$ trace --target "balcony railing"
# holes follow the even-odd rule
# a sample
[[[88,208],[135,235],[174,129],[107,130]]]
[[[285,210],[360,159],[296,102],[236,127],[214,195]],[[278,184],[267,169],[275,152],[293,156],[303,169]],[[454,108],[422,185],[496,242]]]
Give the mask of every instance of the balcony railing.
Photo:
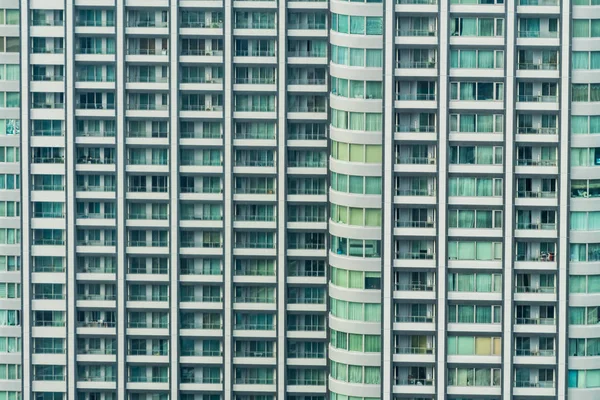
[[[517,229],[532,230],[556,230],[557,226],[556,223],[536,223],[522,222],[518,222],[517,225]]]
[[[396,132],[418,133],[432,133],[436,132],[436,128],[435,126],[423,125],[396,125]]]
[[[432,292],[436,289],[435,288],[432,284],[422,283],[397,283],[395,286],[395,290],[402,291],[423,291]]]
[[[543,287],[521,286],[516,286],[515,291],[517,293],[543,293],[552,294],[556,293],[556,288],[554,287]]]
[[[418,347],[403,347],[399,346],[395,348],[395,354],[416,354],[429,355],[434,354],[435,350],[434,348]]]
[[[525,6],[556,6],[558,5],[560,0],[520,0],[518,5]]]
[[[554,318],[542,318],[536,317],[538,318],[526,317],[528,318],[522,317],[516,317],[514,322],[518,325],[555,325],[556,323],[556,319]]]
[[[398,252],[396,255],[396,259],[413,260],[431,260],[435,259],[435,254],[431,254],[420,252]]]
[[[553,350],[523,349],[516,349],[515,352],[515,356],[540,356],[544,357],[555,356],[555,351]]]
[[[397,36],[408,36],[429,37],[433,37],[437,36],[437,32],[435,30],[423,29],[399,29],[397,32]]]
[[[549,160],[529,159],[517,159],[517,165],[520,166],[557,166],[557,160]]]
[[[396,227],[403,228],[435,228],[435,221],[397,221],[396,223]]]
[[[399,323],[432,323],[435,319],[435,317],[431,316],[396,316],[395,321]]]
[[[553,191],[523,191],[519,190],[515,193],[517,194],[516,198],[556,198],[557,194],[557,192]]]
[[[41,191],[63,191],[64,189],[64,185],[58,185],[48,184],[46,185],[42,184],[33,184],[32,186],[32,190]]]
[[[518,95],[518,101],[521,102],[550,103],[557,103],[558,101],[558,96],[556,95]]]
[[[518,63],[518,70],[558,70],[558,64],[556,63],[520,63],[522,62]]]
[[[537,128],[529,127],[518,127],[517,129],[517,133],[520,134],[535,134],[556,135],[558,132],[558,128],[554,128],[548,127],[545,128],[541,127]]]
[[[399,196],[435,196],[436,194],[435,190],[427,189],[397,189],[396,191],[396,195]]]
[[[403,60],[397,62],[397,68],[408,69],[432,69],[437,67],[437,62],[435,61],[401,61]]]
[[[554,388],[555,386],[555,382],[547,381],[519,381],[517,380],[514,387],[521,388]]]
[[[422,94],[416,93],[412,94],[398,94],[397,96],[397,100],[402,101],[435,101],[436,99],[436,95],[432,93],[424,93]]]

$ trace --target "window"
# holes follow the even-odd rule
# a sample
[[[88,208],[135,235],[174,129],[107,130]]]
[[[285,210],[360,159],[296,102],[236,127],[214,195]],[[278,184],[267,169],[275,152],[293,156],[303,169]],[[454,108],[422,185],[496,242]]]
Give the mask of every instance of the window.
[[[504,84],[500,82],[492,83],[494,82],[450,82],[450,100],[475,101],[499,101],[503,100],[504,90]]]
[[[450,32],[451,36],[480,36],[485,37],[504,36],[504,18],[472,18],[462,17],[460,18],[452,18],[450,21]]]
[[[500,69],[504,68],[504,50],[472,50],[462,49],[460,50],[451,50],[450,57],[450,64],[451,68],[468,68],[491,69]]]
[[[383,17],[373,17],[353,16],[331,13],[331,28],[332,30],[340,33],[358,35],[383,35]]]
[[[479,242],[463,241],[448,241],[448,260],[474,260],[485,261],[502,260],[502,243],[498,242],[478,241]]]

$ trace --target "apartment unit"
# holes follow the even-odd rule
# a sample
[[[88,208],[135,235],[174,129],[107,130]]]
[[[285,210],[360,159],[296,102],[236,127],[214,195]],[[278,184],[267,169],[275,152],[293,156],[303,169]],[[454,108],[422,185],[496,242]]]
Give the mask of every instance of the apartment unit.
[[[288,0],[0,0],[0,400],[453,400],[600,399],[600,135],[600,14],[600,0]]]

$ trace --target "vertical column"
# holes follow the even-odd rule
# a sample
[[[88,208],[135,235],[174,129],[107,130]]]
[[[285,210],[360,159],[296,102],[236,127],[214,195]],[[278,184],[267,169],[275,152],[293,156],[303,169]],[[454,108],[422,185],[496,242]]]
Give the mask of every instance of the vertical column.
[[[439,27],[439,45],[438,52],[439,68],[438,72],[439,80],[438,121],[437,127],[438,131],[438,207],[437,217],[438,231],[437,260],[437,338],[436,342],[437,353],[436,374],[437,398],[441,400],[445,399],[446,385],[446,300],[447,265],[447,166],[448,135],[449,127],[447,118],[448,112],[448,95],[449,25],[449,0],[440,0]]]
[[[116,246],[117,251],[116,258],[116,285],[117,313],[116,317],[117,343],[117,397],[126,399],[127,366],[126,362],[127,344],[126,327],[127,323],[126,294],[126,276],[127,268],[126,245],[127,241],[126,220],[126,202],[127,178],[125,172],[126,159],[125,140],[126,135],[125,118],[125,50],[126,46],[124,29],[126,21],[125,12],[125,0],[117,0],[115,12],[115,43],[116,47],[115,64],[115,101],[116,131],[115,135],[116,145],[116,181],[115,185],[116,199],[116,235],[117,239]]]
[[[178,239],[179,227],[179,214],[178,210],[179,200],[179,135],[178,102],[179,92],[178,61],[179,55],[178,24],[179,18],[177,0],[171,0],[169,16],[170,41],[169,46],[169,56],[170,60],[169,71],[170,93],[169,105],[170,109],[170,124],[169,128],[170,150],[169,156],[170,160],[170,238],[169,242],[170,250],[169,270],[170,274],[170,343],[169,347],[170,365],[171,399],[178,399],[179,375],[179,300],[178,292],[179,282],[179,243]]]
[[[277,21],[278,27],[278,40],[277,89],[278,100],[277,109],[278,122],[276,127],[277,149],[277,204],[276,208],[277,218],[277,260],[276,264],[277,278],[277,288],[276,292],[277,304],[277,382],[277,398],[284,399],[286,387],[286,323],[286,229],[287,222],[286,217],[286,120],[287,113],[286,106],[286,90],[287,86],[286,77],[286,59],[287,55],[286,46],[287,42],[286,35],[286,0],[279,0]]]
[[[384,5],[384,46],[383,51],[384,55],[383,86],[384,94],[383,105],[383,169],[382,214],[383,218],[382,229],[382,254],[383,258],[382,265],[382,389],[381,400],[388,400],[392,399],[392,376],[393,372],[392,359],[393,351],[392,347],[393,341],[393,275],[394,244],[393,227],[394,216],[393,211],[394,163],[394,155],[393,151],[394,145],[394,71],[395,49],[394,43],[395,31],[394,27],[395,5],[393,0],[385,0]]]
[[[117,122],[116,134],[117,156],[117,180],[116,184],[117,200],[117,271],[117,356],[117,396],[121,399],[126,399],[126,349],[127,345],[126,330],[127,319],[126,300],[126,277],[127,263],[125,245],[127,240],[125,224],[126,216],[125,200],[126,194],[126,182],[125,165],[126,161],[125,138],[125,50],[125,0],[116,0],[116,108]]]
[[[21,94],[20,123],[21,133],[20,137],[21,163],[21,264],[22,307],[21,312],[22,364],[22,400],[31,400],[31,356],[32,352],[31,343],[31,305],[30,301],[31,295],[30,287],[31,267],[31,256],[30,251],[31,245],[30,212],[30,165],[29,136],[30,129],[29,110],[30,101],[29,82],[29,50],[29,2],[20,2],[20,35],[21,39],[20,60],[21,71],[20,82]]]
[[[512,326],[514,322],[513,313],[513,276],[514,254],[513,250],[514,208],[514,136],[516,127],[515,116],[515,68],[516,18],[516,5],[514,0],[506,0],[506,6],[505,89],[505,103],[504,146],[505,183],[504,188],[504,243],[503,266],[503,336],[502,367],[503,371],[502,382],[502,388],[503,398],[508,400],[512,398],[513,376],[512,366],[513,344]]]
[[[560,129],[559,134],[560,156],[559,177],[560,181],[559,188],[559,227],[558,262],[558,282],[557,339],[557,372],[555,377],[557,398],[561,400],[567,398],[567,371],[568,355],[567,351],[568,341],[568,292],[569,234],[569,208],[570,196],[569,183],[570,161],[569,157],[570,151],[570,88],[571,32],[571,0],[561,0],[561,36],[560,63],[561,67],[560,74]]]
[[[75,232],[76,228],[75,219],[75,125],[74,116],[75,104],[74,87],[75,73],[74,62],[75,40],[74,36],[75,27],[74,0],[66,0],[65,5],[65,69],[64,73],[66,81],[65,92],[64,116],[66,129],[65,130],[65,155],[66,165],[65,178],[66,200],[66,233],[67,309],[67,377],[67,399],[72,400],[76,399],[76,270],[75,259],[76,249]]]
[[[232,85],[233,75],[233,26],[232,13],[233,1],[225,0],[224,7],[224,113],[224,140],[223,155],[224,175],[223,179],[224,221],[224,259],[223,266],[224,288],[224,329],[223,348],[224,400],[232,400],[232,384],[233,355],[232,328],[233,323],[232,306],[232,284],[234,271],[233,262],[233,213],[232,209],[233,177],[232,161],[233,151],[233,129],[232,125],[233,107]]]

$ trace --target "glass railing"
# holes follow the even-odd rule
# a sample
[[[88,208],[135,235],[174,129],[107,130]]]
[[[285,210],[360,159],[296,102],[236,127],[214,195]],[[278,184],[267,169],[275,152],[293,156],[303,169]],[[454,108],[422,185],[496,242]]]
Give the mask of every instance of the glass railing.
[[[397,96],[397,100],[402,101],[432,101],[436,100],[436,95],[434,94],[420,93],[422,94],[416,93],[412,94],[398,94]]]
[[[234,247],[237,248],[259,249],[271,249],[275,248],[275,244],[273,243],[258,242],[248,241],[241,241],[237,242],[237,240],[234,244]]]
[[[288,304],[325,304],[325,296],[321,296],[323,297],[288,297],[287,302],[288,300]]]
[[[63,374],[40,374],[34,373],[33,376],[33,380],[36,381],[65,381],[65,375]]]
[[[127,23],[127,27],[159,27],[163,28],[168,27],[168,23],[158,20],[138,20],[132,19],[134,20],[128,20]]]
[[[520,63],[522,62],[518,63],[518,70],[558,70],[558,64],[556,63]]]
[[[132,240],[128,241],[127,246],[134,247],[167,247],[168,245],[168,241],[166,240],[135,240]]]
[[[556,293],[556,288],[552,287],[543,287],[521,286],[516,286],[515,291],[517,293],[543,293],[552,294]]]
[[[407,5],[433,5],[437,4],[437,0],[396,0],[397,5],[398,4]]]
[[[433,386],[434,384],[434,380],[432,379],[426,379],[407,377],[400,377],[395,380],[395,385],[400,385],[421,386]]]
[[[556,323],[556,319],[554,318],[536,318],[526,317],[528,318],[522,317],[516,317],[514,322],[518,325],[555,325]]]
[[[181,110],[184,111],[223,111],[223,106],[221,105],[215,105],[195,104],[182,104],[181,106]]]
[[[234,382],[235,384],[266,385],[273,385],[276,383],[275,382],[274,378],[270,378],[248,377],[236,377]]]
[[[31,21],[31,25],[34,26],[63,26],[64,22],[63,20],[45,19],[32,19]]]
[[[234,325],[234,329],[239,330],[274,330],[275,328],[276,327],[272,324],[262,323],[237,323]]]
[[[33,130],[32,132],[32,136],[50,136],[55,137],[64,136],[64,131],[59,129],[60,130]]]
[[[275,29],[276,27],[274,21],[273,22],[265,21],[253,21],[251,22],[237,22],[234,27],[234,29]]]
[[[33,353],[36,354],[62,354],[66,353],[66,349],[63,347],[50,347],[34,346],[33,349]]]
[[[423,69],[421,68],[430,69],[436,68],[437,64],[436,61],[402,61],[402,60],[397,63],[397,68],[401,68],[406,69],[411,68]]]
[[[542,262],[550,262],[555,261],[555,257],[554,253],[547,253],[543,252],[545,253],[531,254],[517,254],[515,258],[515,261],[521,261]]]
[[[33,47],[31,51],[31,53],[36,54],[63,54],[65,49],[61,48],[55,48],[37,47]]]
[[[134,83],[164,83],[168,82],[168,78],[166,77],[149,76],[129,75],[127,78],[127,82]]]
[[[516,380],[515,382],[515,386],[513,387],[522,388],[554,388],[555,386],[555,382],[549,381],[524,381]]]
[[[66,326],[65,322],[63,321],[52,321],[38,320],[34,320],[33,322],[33,326],[42,327],[62,327]]]
[[[559,0],[520,0],[518,5],[525,6],[555,6],[559,5]]]
[[[396,132],[417,133],[432,133],[436,132],[436,128],[435,126],[423,125],[396,125]]]
[[[117,241],[113,240],[107,240],[109,239],[103,240],[91,240],[87,239],[89,240],[78,240],[76,244],[78,245],[76,246],[115,246]]]
[[[99,164],[103,165],[114,164],[115,160],[111,158],[97,158],[88,156],[78,157],[76,164]]]
[[[116,348],[107,348],[101,349],[93,348],[95,349],[89,348],[77,348],[77,354],[88,355],[113,355],[117,354]]]
[[[223,28],[224,25],[222,21],[215,22],[195,21],[181,21],[180,26],[180,28]]]
[[[64,245],[65,243],[66,242],[62,239],[50,239],[38,238],[34,238],[33,240],[33,244],[36,245]]]
[[[542,31],[537,30],[529,31],[520,31],[522,30],[518,31],[518,37],[523,38],[558,38],[558,32]]]
[[[207,384],[218,384],[222,383],[222,381],[220,377],[206,377],[186,376],[182,376],[181,379],[181,383]]]
[[[540,103],[538,102],[547,103],[557,103],[558,101],[558,96],[556,95],[518,95],[518,101],[521,102],[531,102]]]
[[[195,49],[182,49],[181,51],[181,55],[184,56],[223,56],[223,50],[217,50]]]
[[[164,186],[151,186],[129,185],[128,191],[132,192],[141,193],[167,193],[168,191],[168,187]]]
[[[60,273],[65,272],[66,268],[64,266],[60,265],[55,266],[53,265],[34,265],[33,268],[33,272],[55,273]]]
[[[234,162],[234,166],[245,167],[273,167],[275,164],[274,160],[235,160]]]
[[[156,295],[149,295],[141,294],[139,295],[131,294],[127,297],[129,301],[136,301],[157,302],[164,302],[168,301],[169,297],[166,295],[154,296]]]
[[[414,347],[401,347],[399,346],[395,348],[395,354],[434,354],[435,349],[434,348]]]
[[[44,299],[51,300],[64,299],[65,295],[61,293],[34,293],[33,295],[33,299]]]
[[[517,190],[516,195],[517,198],[556,198],[557,194],[557,192],[553,191],[527,191]]]
[[[238,194],[274,194],[274,189],[261,188],[257,188],[247,187],[249,188],[242,187],[238,187],[236,188],[235,189],[235,193]],[[323,194],[325,193],[323,190]]]
[[[222,356],[222,351],[220,350],[213,350],[193,349],[182,349],[181,352],[181,356],[186,356],[207,357],[218,357]]]
[[[435,254],[431,254],[420,252],[400,252],[396,254],[396,259],[413,260],[431,260],[435,259]]]
[[[168,104],[162,104],[148,103],[144,104],[140,103],[132,102],[127,104],[127,109],[130,110],[168,110],[169,107]]]
[[[222,193],[222,188],[218,187],[190,187],[184,186],[180,188],[180,189],[182,193],[198,193],[211,194]]]
[[[131,321],[127,324],[128,328],[138,329],[142,328],[157,329],[164,329],[168,328],[168,323],[157,322],[137,321]]]
[[[430,323],[434,322],[435,318],[436,317],[430,316],[396,316],[395,321],[399,323]]]
[[[76,21],[76,26],[83,27],[114,27],[115,25],[115,21],[113,20],[106,20],[104,21],[100,19],[92,19],[88,20],[78,19]]]
[[[517,159],[517,165],[520,166],[557,166],[557,160],[549,160],[529,159]]]
[[[103,321],[97,320],[99,321],[77,321],[77,327],[94,328],[112,328],[116,327],[116,322]]]
[[[76,51],[77,54],[92,55],[112,55],[116,54],[114,49],[108,50],[110,49],[104,49],[100,47],[101,48],[78,48]]]
[[[115,104],[113,103],[77,103],[76,106],[77,109],[94,110],[114,110],[115,108]]]
[[[49,109],[60,109],[64,108],[64,103],[56,102],[38,102],[34,101],[33,103],[32,101],[32,108]]]
[[[437,34],[436,30],[422,29],[399,29],[397,32],[397,36],[408,36],[429,37],[433,37],[437,36]]]
[[[396,196],[435,196],[436,194],[435,190],[429,189],[397,189],[396,192]]]
[[[36,74],[32,75],[32,81],[63,81],[65,76],[61,75],[39,75]]]
[[[517,129],[517,133],[520,134],[535,134],[556,135],[558,132],[558,128],[553,128],[549,127],[545,128],[541,127],[537,128],[529,127],[518,127]]]
[[[128,48],[127,51],[127,55],[168,55],[169,53],[167,49],[159,49],[149,48],[145,49],[137,48]]]
[[[115,273],[116,271],[116,267],[112,266],[99,266],[91,265],[85,266],[86,265],[78,267],[77,272],[80,273]]]
[[[219,83],[223,83],[223,78],[215,77],[211,78],[207,78],[203,76],[184,76],[180,79],[182,83],[212,83],[210,84]]]
[[[402,291],[425,291],[432,292],[436,289],[435,288],[432,284],[422,283],[397,283],[395,286],[395,290]]]
[[[556,230],[558,224],[554,223],[536,223],[522,222],[518,222],[517,225],[517,229],[538,230]]]
[[[307,23],[309,22],[305,23],[291,23],[287,25],[288,30],[289,29],[297,29],[316,30],[322,30],[326,29],[326,24],[324,23],[313,22]]]
[[[32,162],[35,163],[56,164],[64,164],[64,156],[59,156],[57,157],[32,157]]]
[[[326,189],[314,188],[297,188],[293,187],[288,189],[288,194],[293,195],[324,195],[328,192],[327,191]],[[272,190],[269,192],[272,193]]]
[[[403,228],[435,228],[435,221],[397,221],[396,223],[396,227]]]
[[[77,296],[77,300],[81,300],[108,301],[112,301],[116,300],[116,295],[112,294],[80,294],[78,295]]]
[[[327,139],[327,133],[325,132],[289,132],[288,135],[288,140],[323,140]]]
[[[275,302],[275,299],[261,296],[236,296],[234,300],[234,302],[239,303],[260,303],[264,304],[273,303]]]
[[[516,349],[515,352],[515,356],[539,356],[546,357],[555,356],[555,351],[553,350],[523,349]]]
[[[324,78],[288,78],[288,82],[287,80],[288,85],[325,85],[326,83],[326,79]]]
[[[114,130],[105,130],[99,131],[86,130],[82,131],[76,132],[77,137],[115,137],[116,135],[116,131]]]
[[[288,167],[292,167],[313,168],[322,168],[327,166],[327,164],[326,160],[288,160]]]
[[[33,213],[33,217],[36,218],[64,218],[65,215],[64,212],[38,212],[34,211]]]
[[[144,382],[151,383],[167,383],[168,381],[168,377],[166,376],[145,376],[141,375],[143,376],[129,376],[128,381],[129,382],[146,383]]]
[[[428,157],[397,157],[396,159],[396,163],[401,164],[406,164],[427,165],[434,165],[436,162],[436,158]]]
[[[321,386],[325,385],[325,379],[315,378],[289,378],[288,381],[288,385],[310,386]]]
[[[219,303],[223,301],[222,296],[218,295],[213,296],[209,295],[181,295],[181,302],[202,302],[215,303]]]
[[[192,329],[213,330],[217,330],[222,329],[222,325],[219,321],[219,323],[214,323],[206,322],[208,323],[191,321],[192,322],[182,322],[181,327],[183,329]]]
[[[222,248],[222,243],[218,242],[207,242],[197,243],[194,241],[188,241],[182,240],[181,243],[181,247],[186,248]]]
[[[287,54],[288,57],[298,57],[319,58],[323,58],[327,57],[327,52],[322,50],[290,50]]]
[[[106,185],[78,185],[76,188],[77,191],[81,191],[100,192],[112,192],[116,190],[116,186]]]
[[[235,79],[235,83],[238,84],[275,84],[276,81],[274,77],[264,77],[266,78],[260,77],[244,78],[236,77]]]
[[[325,325],[323,324],[308,324],[310,325],[302,324],[292,324],[288,325],[288,330],[293,331],[318,332],[326,330],[325,329]]]

